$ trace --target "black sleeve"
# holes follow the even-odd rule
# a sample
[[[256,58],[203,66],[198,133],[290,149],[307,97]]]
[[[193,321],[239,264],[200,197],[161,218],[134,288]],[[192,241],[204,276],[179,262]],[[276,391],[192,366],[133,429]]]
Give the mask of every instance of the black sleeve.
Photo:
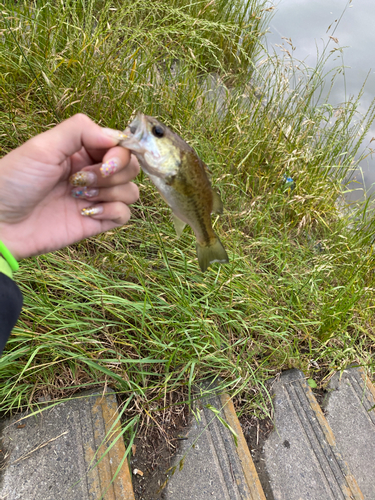
[[[6,275],[0,272],[0,354],[1,354],[21,311],[23,300],[21,292],[16,283]]]

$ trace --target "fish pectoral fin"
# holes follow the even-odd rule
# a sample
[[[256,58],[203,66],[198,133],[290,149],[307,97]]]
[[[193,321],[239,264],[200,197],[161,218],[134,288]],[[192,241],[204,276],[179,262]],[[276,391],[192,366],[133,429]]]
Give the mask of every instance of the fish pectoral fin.
[[[172,212],[172,218],[175,229],[178,237],[182,237],[181,236],[186,225],[186,223],[180,219]]]
[[[210,265],[215,262],[222,263],[228,263],[229,261],[228,256],[223,246],[218,237],[217,237],[211,245],[206,246],[200,245],[197,241],[197,251],[198,261],[202,272],[205,272]]]
[[[212,190],[213,204],[212,209],[212,213],[221,214],[223,213],[223,204],[220,196],[217,192],[213,191]]]

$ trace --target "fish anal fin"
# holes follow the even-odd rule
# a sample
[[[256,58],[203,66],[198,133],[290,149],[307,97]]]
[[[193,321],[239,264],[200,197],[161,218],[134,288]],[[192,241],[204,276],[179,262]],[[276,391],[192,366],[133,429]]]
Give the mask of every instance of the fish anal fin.
[[[197,251],[198,261],[202,272],[205,272],[210,265],[215,262],[222,263],[228,263],[229,261],[228,256],[222,244],[217,237],[212,244],[207,246],[201,245],[197,241]]]
[[[172,218],[175,229],[178,237],[182,237],[181,236],[186,225],[186,223],[180,219],[172,212]]]
[[[217,192],[213,191],[212,192],[213,204],[212,209],[212,213],[221,214],[223,213],[223,204],[220,196]]]

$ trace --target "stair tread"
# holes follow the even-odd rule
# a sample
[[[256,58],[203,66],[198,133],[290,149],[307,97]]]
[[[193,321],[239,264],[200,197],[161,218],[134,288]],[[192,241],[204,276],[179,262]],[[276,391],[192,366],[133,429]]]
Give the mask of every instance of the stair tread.
[[[343,500],[352,499],[359,500],[364,498],[355,479],[336,444],[334,436],[302,372],[298,370],[290,370],[283,373],[278,381],[273,384],[275,416],[275,428],[265,444],[265,450],[266,464],[275,500]]]
[[[105,494],[105,500],[134,500],[134,496],[127,461],[123,459],[125,452],[125,447],[121,432],[120,422],[116,420],[118,413],[116,395],[110,388],[84,392],[65,402],[47,407],[39,414],[25,414],[3,421],[2,446],[10,454],[3,470],[0,491],[0,497],[9,500],[31,499],[46,500],[98,500]],[[100,463],[94,466],[102,456]]]
[[[336,373],[331,380],[328,387],[329,392],[324,404],[327,420],[335,435],[336,442],[356,479],[366,500],[374,500],[375,494],[375,389],[371,382],[367,379],[364,370],[360,368],[348,368],[342,374]]]
[[[226,394],[215,394],[216,384],[200,384],[201,392],[201,397],[195,408],[195,414],[200,415],[198,419],[193,416],[186,440],[182,441],[180,448],[174,459],[173,466],[177,468],[171,476],[165,489],[165,500],[212,500],[266,500],[231,400]],[[229,425],[238,436],[236,444],[232,433],[222,422]],[[183,465],[180,470],[181,460]]]

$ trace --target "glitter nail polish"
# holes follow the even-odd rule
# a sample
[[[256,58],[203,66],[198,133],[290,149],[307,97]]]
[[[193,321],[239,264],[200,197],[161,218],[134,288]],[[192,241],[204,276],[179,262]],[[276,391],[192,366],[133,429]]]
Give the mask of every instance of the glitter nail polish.
[[[108,128],[102,128],[103,132],[110,137],[118,141],[121,141],[127,139],[129,136],[125,134],[126,133],[114,129]]]
[[[71,192],[71,195],[75,198],[92,198],[98,196],[99,192],[99,189],[95,188],[88,188],[84,187],[80,188],[81,187],[77,188],[73,188]]]
[[[83,186],[83,187],[91,185],[95,183],[97,179],[97,177],[95,173],[90,171],[80,171],[70,177],[69,180],[70,184],[74,186]]]
[[[91,207],[88,207],[81,210],[81,215],[84,216],[91,216],[101,214],[103,211],[103,207],[101,206],[95,206]]]
[[[113,158],[107,161],[108,162],[103,163],[100,169],[101,174],[104,178],[114,174],[117,170],[119,165],[119,161],[117,158]]]
[[[83,191],[83,195],[87,198],[92,198],[99,195],[99,189],[95,188],[91,188],[93,189],[86,189]]]
[[[71,195],[75,198],[82,198],[84,195],[84,189],[79,189],[75,188],[71,191]]]

